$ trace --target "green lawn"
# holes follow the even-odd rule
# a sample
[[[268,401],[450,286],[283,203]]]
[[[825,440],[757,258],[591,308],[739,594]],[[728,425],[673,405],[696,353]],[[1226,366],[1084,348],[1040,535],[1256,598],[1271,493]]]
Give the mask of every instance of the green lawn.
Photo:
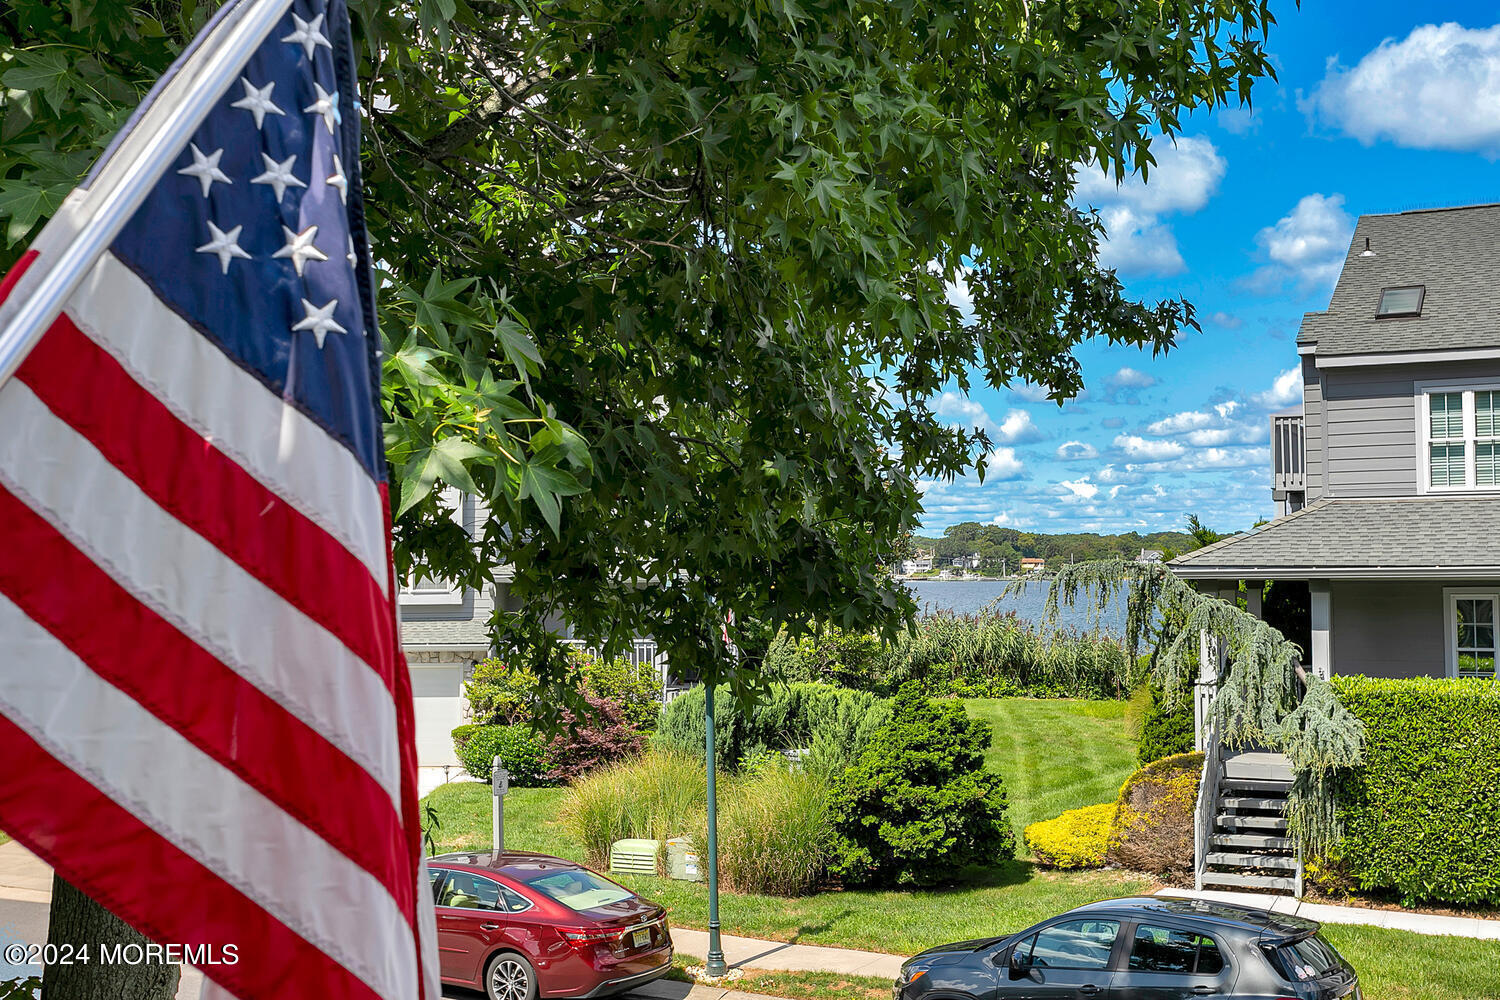
[[[994,741],[986,759],[988,766],[1002,775],[1009,802],[1009,814],[1019,835],[1027,824],[1055,817],[1065,810],[1114,800],[1126,778],[1137,768],[1135,747],[1124,731],[1125,702],[1008,698],[966,700],[968,713],[992,723]]]
[[[1430,937],[1402,931],[1371,927],[1326,925],[1322,933],[1354,965],[1359,974],[1364,1000],[1500,1000],[1500,942],[1451,937]]]

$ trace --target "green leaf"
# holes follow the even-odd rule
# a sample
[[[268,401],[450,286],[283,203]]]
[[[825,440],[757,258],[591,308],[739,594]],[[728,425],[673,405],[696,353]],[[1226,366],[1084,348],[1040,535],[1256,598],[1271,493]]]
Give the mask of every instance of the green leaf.
[[[456,436],[447,436],[429,447],[416,450],[401,470],[401,503],[396,518],[427,497],[439,481],[473,494],[480,493],[464,463],[490,455],[485,449]]]

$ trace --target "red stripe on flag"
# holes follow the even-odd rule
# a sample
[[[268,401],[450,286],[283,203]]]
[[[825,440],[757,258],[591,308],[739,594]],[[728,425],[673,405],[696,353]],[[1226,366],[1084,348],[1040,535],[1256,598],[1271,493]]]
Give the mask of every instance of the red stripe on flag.
[[[415,921],[414,879],[406,834],[390,796],[367,771],[305,724],[138,601],[21,500],[0,487],[0,523],[5,525],[6,544],[0,547],[0,591],[98,673],[362,867],[388,888],[407,921]]]
[[[18,376],[56,414],[95,445],[108,460],[166,510],[287,601],[316,621],[380,674],[389,690],[396,691],[392,674],[391,605],[366,566],[326,531],[280,498],[175,415],[63,313],[19,369]]]
[[[35,250],[27,249],[0,281],[0,302],[4,301],[21,277],[37,258],[39,253]]]
[[[200,964],[200,970],[238,996],[311,996],[357,1000],[379,1000],[376,994],[357,977],[200,863],[184,853],[54,757],[6,717],[0,715],[0,759],[7,763],[7,778],[0,786],[0,825],[54,867],[58,874],[158,943],[213,947],[220,956],[225,945],[234,945],[239,955],[236,964]],[[359,948],[359,942],[344,942],[350,948]]]

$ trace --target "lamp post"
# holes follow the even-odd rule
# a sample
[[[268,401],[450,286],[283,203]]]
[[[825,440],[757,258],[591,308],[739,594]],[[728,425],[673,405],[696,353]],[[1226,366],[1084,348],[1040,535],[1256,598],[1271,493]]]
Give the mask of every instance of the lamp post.
[[[707,835],[709,912],[708,927],[709,940],[705,965],[705,977],[723,977],[728,970],[721,944],[718,904],[718,858],[716,820],[716,794],[715,779],[716,771],[714,705],[714,685],[707,682],[704,686],[705,695],[706,762],[707,766]]]

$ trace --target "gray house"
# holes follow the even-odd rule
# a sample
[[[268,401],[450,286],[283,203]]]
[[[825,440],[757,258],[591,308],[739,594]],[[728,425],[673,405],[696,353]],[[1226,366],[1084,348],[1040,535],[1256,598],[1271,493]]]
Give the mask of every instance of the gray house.
[[[1355,673],[1387,677],[1495,676],[1496,624],[1500,616],[1500,204],[1361,217],[1327,311],[1306,314],[1297,341],[1304,383],[1303,407],[1271,417],[1273,494],[1279,516],[1259,528],[1176,558],[1169,566],[1207,592],[1229,592],[1246,580],[1253,613],[1259,614],[1260,581],[1305,581],[1311,632],[1306,667],[1323,677]],[[1274,806],[1286,768],[1268,754],[1223,762],[1219,775],[1219,802],[1200,857],[1200,880],[1209,884],[1289,888],[1297,868],[1287,857],[1267,864],[1267,853],[1288,846],[1278,836],[1286,827]],[[1237,807],[1260,801],[1264,809]]]

